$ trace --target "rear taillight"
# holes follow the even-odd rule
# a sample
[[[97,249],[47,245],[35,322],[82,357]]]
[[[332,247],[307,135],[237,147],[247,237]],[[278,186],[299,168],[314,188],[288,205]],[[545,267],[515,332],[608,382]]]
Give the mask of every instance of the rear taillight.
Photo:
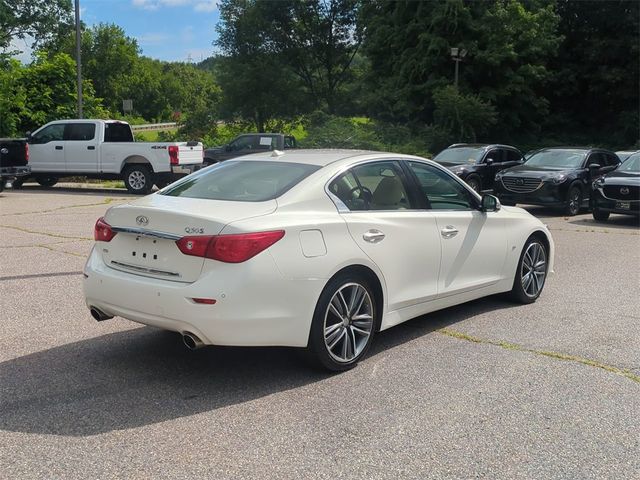
[[[284,237],[285,232],[281,230],[275,231],[240,234],[236,234],[213,236],[190,236],[182,238],[175,243],[183,254],[188,255],[212,259],[227,263],[240,263],[248,260],[266,249]]]
[[[104,217],[100,217],[97,221],[95,225],[94,232],[94,240],[99,241],[109,242],[114,238],[117,233],[113,231],[111,227],[104,219]]]
[[[29,158],[29,147],[28,143],[25,143],[25,159],[28,164]]]
[[[168,148],[168,151],[170,159],[170,164],[173,165],[178,165],[179,163],[179,147],[174,145],[170,145]]]

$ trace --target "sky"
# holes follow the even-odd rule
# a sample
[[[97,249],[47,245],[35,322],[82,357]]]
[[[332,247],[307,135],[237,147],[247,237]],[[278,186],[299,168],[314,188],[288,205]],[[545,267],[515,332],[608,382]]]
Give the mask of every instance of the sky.
[[[143,55],[156,59],[171,61],[189,61],[198,62],[214,53],[213,41],[216,37],[215,26],[219,19],[218,0],[80,0],[81,20],[90,26],[100,23],[113,23],[124,29],[126,35],[136,39]],[[17,58],[28,62],[30,55],[29,46],[17,41],[15,45],[25,52]]]

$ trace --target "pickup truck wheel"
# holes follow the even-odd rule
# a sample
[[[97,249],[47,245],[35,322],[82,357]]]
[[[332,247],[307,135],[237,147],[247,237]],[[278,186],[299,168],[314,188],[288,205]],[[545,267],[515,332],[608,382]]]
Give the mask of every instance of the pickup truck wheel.
[[[126,167],[123,171],[123,180],[128,191],[134,194],[146,194],[150,192],[153,185],[153,181],[151,173],[148,167],[144,165],[138,165],[134,164]]]
[[[21,189],[26,178],[27,177],[23,177],[21,178],[16,178],[12,183],[12,189]]]
[[[55,185],[58,181],[58,178],[54,177],[42,176],[38,176],[40,177],[36,177],[36,179],[37,183],[44,187],[51,187]]]

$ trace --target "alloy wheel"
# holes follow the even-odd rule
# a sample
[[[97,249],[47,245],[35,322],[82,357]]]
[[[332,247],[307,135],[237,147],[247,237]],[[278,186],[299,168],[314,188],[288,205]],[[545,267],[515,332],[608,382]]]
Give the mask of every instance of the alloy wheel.
[[[339,363],[347,363],[353,361],[362,353],[366,346],[373,329],[373,305],[370,294],[365,287],[358,283],[347,283],[336,291],[330,301],[325,313],[323,326],[325,347],[330,356]]]
[[[543,246],[539,242],[534,242],[529,245],[524,254],[522,262],[521,277],[522,287],[526,295],[532,298],[538,296],[544,285],[547,271],[546,252]]]
[[[144,189],[146,182],[146,178],[143,172],[138,170],[134,170],[129,173],[128,180],[129,184],[132,188],[136,190],[140,190]]]

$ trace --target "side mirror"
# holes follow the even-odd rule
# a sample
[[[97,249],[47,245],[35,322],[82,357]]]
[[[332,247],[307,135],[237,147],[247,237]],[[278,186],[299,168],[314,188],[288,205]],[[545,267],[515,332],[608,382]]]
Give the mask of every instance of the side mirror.
[[[485,161],[486,166],[487,165],[490,165],[494,163],[494,159],[492,158],[487,158]]]
[[[29,142],[30,142],[32,138],[31,135],[31,131],[27,131],[25,134],[26,141]]]
[[[599,170],[601,167],[601,165],[596,163],[593,163],[588,165],[588,169],[591,171],[595,170]]]
[[[495,196],[488,194],[484,194],[482,198],[481,208],[483,212],[493,212],[497,211],[501,209],[501,205],[499,199]]]

